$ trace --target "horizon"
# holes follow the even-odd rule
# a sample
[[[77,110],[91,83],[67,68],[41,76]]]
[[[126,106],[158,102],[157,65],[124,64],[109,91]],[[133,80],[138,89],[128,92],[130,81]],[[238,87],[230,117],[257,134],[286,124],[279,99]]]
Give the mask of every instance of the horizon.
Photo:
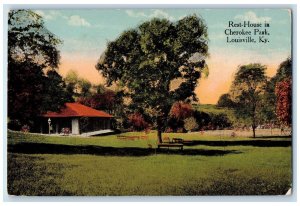
[[[96,63],[106,47],[107,42],[113,41],[125,30],[136,27],[143,22],[155,17],[162,18],[166,18],[173,22],[177,21],[187,15],[195,14],[202,17],[206,23],[208,30],[208,39],[209,56],[206,60],[209,68],[209,74],[207,78],[202,77],[198,82],[195,92],[199,100],[198,103],[203,104],[216,104],[221,95],[228,92],[235,72],[239,65],[254,63],[260,63],[267,66],[266,73],[268,77],[274,76],[280,63],[284,61],[289,56],[291,56],[291,15],[290,10],[280,9],[82,9],[78,10],[70,9],[62,10],[32,10],[42,16],[46,27],[64,42],[59,47],[61,54],[61,59],[58,71],[64,77],[71,70],[77,71],[80,76],[88,80],[93,84],[104,83],[104,79],[95,67]],[[228,26],[228,21],[234,21],[239,22],[248,21],[256,23],[267,22],[271,25],[268,29],[270,32],[269,43],[265,44],[228,43],[224,31]]]

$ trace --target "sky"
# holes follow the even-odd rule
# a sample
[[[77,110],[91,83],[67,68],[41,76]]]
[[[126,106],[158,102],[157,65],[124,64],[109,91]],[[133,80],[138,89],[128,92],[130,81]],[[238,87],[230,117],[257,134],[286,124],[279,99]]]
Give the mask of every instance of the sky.
[[[46,27],[59,38],[64,42],[59,47],[61,54],[61,59],[59,71],[64,77],[69,70],[76,70],[80,76],[85,78],[96,84],[105,82],[101,74],[94,68],[100,56],[104,51],[108,42],[113,41],[125,30],[136,27],[140,24],[155,17],[168,19],[175,22],[189,15],[195,14],[203,18],[207,25],[208,29],[208,38],[209,56],[206,60],[209,68],[209,75],[205,78],[201,78],[195,91],[200,103],[205,104],[215,104],[221,95],[228,92],[235,73],[239,65],[254,63],[260,63],[267,66],[267,75],[270,77],[275,74],[279,64],[291,55],[291,14],[290,10],[280,9],[168,9],[103,9],[86,9],[76,10],[72,9],[56,10],[33,10],[43,17]],[[256,43],[228,43],[226,38],[246,38],[242,35],[232,36],[225,35],[225,29],[231,29],[236,31],[247,30],[252,32],[251,36],[255,39]],[[262,25],[269,24],[267,31],[270,35],[253,35],[254,27],[229,27],[229,20],[236,24],[250,21],[251,25],[262,23]],[[259,36],[267,37],[268,43],[259,42]],[[260,30],[263,31],[265,28],[261,26]]]

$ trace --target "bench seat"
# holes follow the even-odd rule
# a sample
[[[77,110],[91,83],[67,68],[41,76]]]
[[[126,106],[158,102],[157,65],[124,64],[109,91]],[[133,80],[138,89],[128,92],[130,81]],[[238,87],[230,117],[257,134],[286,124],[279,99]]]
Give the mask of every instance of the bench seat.
[[[169,149],[171,147],[177,147],[182,150],[183,150],[183,144],[177,143],[159,143],[158,145],[158,149],[163,148],[161,147],[165,147]]]

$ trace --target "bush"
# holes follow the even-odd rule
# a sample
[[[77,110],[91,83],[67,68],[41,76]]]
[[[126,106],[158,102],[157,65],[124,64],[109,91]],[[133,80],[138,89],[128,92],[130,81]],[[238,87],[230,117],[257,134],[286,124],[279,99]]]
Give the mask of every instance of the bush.
[[[168,129],[168,132],[178,132],[176,131],[180,128],[183,128],[184,126],[184,122],[183,120],[179,120],[173,117],[169,118],[167,123],[167,127],[166,132]]]
[[[186,118],[184,121],[184,128],[188,131],[192,131],[197,129],[198,127],[198,125],[196,119],[193,117],[188,117],[190,118]]]
[[[29,132],[30,131],[30,127],[26,124],[22,126],[21,131],[24,132]]]
[[[221,114],[212,115],[212,123],[214,126],[215,127],[221,129],[226,128],[232,126],[232,124],[227,115],[223,113],[219,113]]]
[[[181,120],[186,118],[192,116],[193,112],[193,109],[191,104],[186,103],[179,101],[181,102],[175,102],[172,106],[170,110],[170,117],[174,118],[178,120]]]
[[[221,95],[217,103],[218,108],[219,107],[223,107],[232,108],[236,105],[235,104],[231,99],[231,98],[229,94],[225,94]]]
[[[165,133],[173,133],[173,129],[169,127],[167,129],[166,127]]]
[[[136,112],[137,113],[135,113],[128,115],[128,122],[131,126],[133,129],[134,130],[140,131],[142,130],[146,130],[149,126],[150,125],[146,122],[141,114]]]

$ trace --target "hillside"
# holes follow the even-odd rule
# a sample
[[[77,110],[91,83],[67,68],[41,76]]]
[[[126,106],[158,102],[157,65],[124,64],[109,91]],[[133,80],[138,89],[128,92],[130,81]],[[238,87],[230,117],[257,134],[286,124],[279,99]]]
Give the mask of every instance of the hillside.
[[[231,121],[234,122],[236,119],[234,115],[234,111],[231,109],[219,107],[217,105],[209,104],[193,104],[193,108],[196,110],[210,114],[222,114],[220,113],[226,114]]]

